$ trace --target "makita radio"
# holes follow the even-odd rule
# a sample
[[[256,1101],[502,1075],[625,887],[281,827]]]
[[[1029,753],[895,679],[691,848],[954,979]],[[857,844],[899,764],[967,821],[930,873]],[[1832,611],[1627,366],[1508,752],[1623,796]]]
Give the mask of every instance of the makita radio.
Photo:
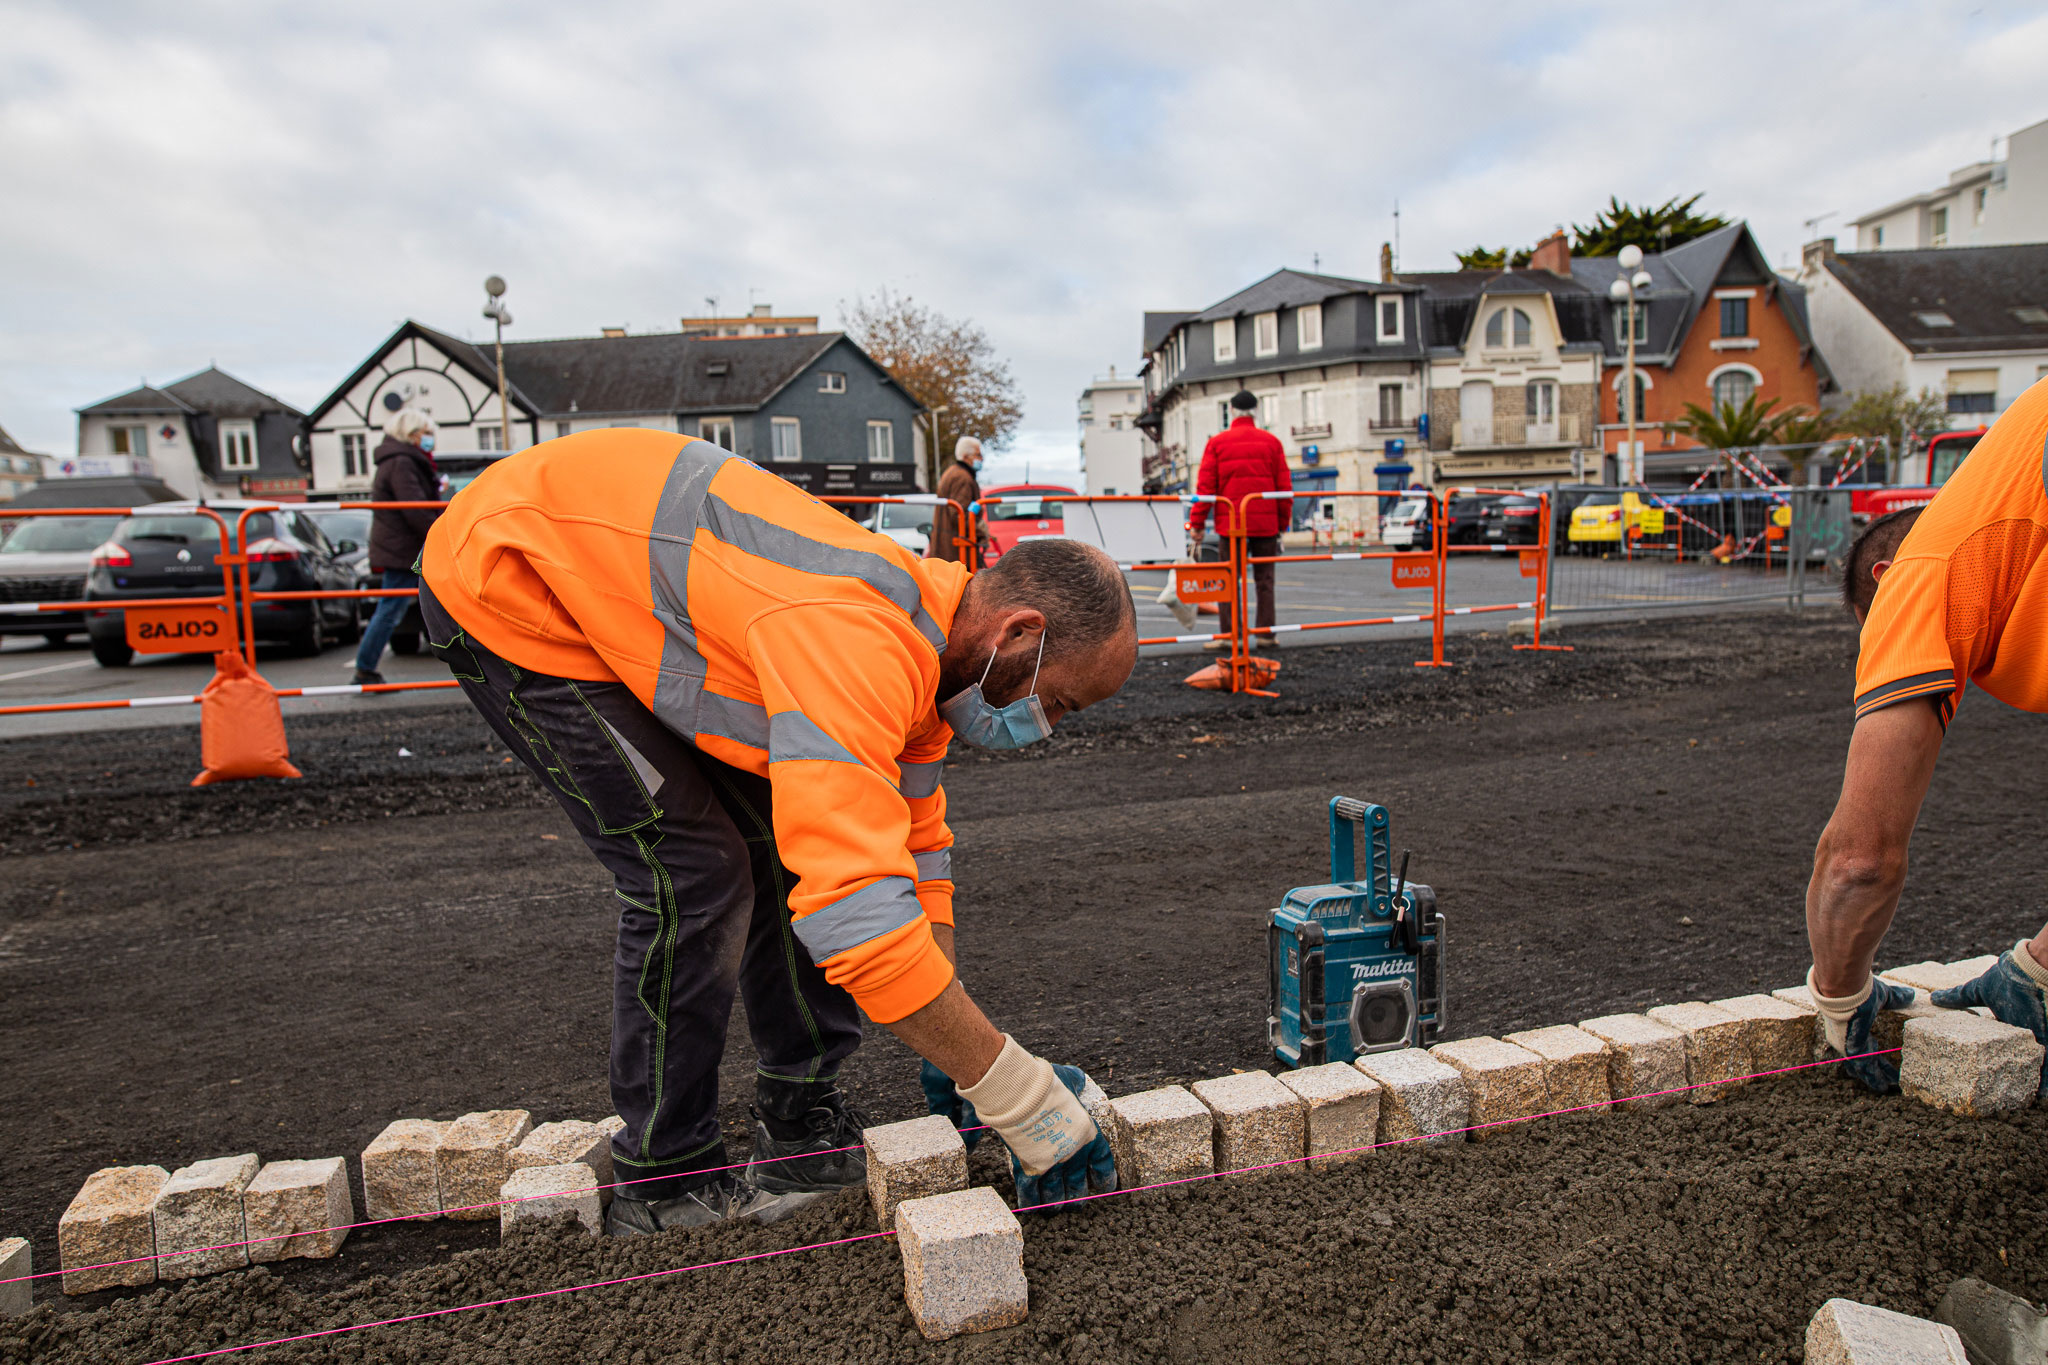
[[[1380,805],[1340,796],[1329,801],[1331,883],[1295,888],[1269,916],[1269,1039],[1279,1061],[1291,1067],[1349,1061],[1360,1055],[1437,1042],[1442,1024],[1442,959],[1444,923],[1431,888],[1406,882],[1406,852],[1398,875],[1390,876],[1390,816]]]

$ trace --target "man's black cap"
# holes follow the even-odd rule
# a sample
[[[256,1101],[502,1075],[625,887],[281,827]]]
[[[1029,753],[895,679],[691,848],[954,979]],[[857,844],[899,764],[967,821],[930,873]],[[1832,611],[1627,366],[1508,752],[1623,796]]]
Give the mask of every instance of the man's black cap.
[[[1248,389],[1241,389],[1229,400],[1229,404],[1234,409],[1247,412],[1255,410],[1258,406],[1258,400]]]

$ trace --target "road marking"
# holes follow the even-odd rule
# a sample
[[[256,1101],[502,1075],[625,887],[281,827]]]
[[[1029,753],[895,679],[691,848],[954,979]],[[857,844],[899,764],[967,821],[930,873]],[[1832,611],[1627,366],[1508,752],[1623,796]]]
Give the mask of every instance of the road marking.
[[[97,660],[85,659],[50,665],[0,675],[0,682],[35,676],[48,673],[93,665]]]

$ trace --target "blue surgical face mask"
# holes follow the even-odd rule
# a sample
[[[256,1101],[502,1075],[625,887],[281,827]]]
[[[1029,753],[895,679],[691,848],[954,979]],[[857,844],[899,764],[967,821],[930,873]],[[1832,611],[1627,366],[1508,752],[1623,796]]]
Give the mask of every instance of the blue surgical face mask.
[[[428,433],[421,436],[418,441],[419,448],[430,453],[435,448],[436,439],[433,433]]]
[[[1032,682],[1032,691],[1024,697],[999,709],[986,700],[981,689],[997,655],[994,650],[981,680],[938,706],[939,714],[960,739],[975,746],[993,750],[1014,750],[1047,738],[1054,730],[1034,690],[1045,643],[1042,631]]]

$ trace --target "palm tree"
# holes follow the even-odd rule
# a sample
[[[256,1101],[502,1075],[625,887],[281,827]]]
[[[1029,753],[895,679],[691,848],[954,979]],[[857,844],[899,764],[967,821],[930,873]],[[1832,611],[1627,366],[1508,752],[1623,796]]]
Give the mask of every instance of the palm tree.
[[[1792,484],[1803,485],[1807,482],[1809,462],[1819,446],[1842,433],[1839,414],[1826,410],[1817,411],[1795,407],[1777,415],[1772,432],[1772,443],[1783,448],[1792,470]]]
[[[1688,402],[1680,429],[1717,452],[1717,458],[1727,460],[1738,472],[1740,468],[1726,452],[1772,444],[1784,415],[1772,416],[1777,399],[1761,400],[1754,393],[1740,405],[1724,401],[1712,410]]]

